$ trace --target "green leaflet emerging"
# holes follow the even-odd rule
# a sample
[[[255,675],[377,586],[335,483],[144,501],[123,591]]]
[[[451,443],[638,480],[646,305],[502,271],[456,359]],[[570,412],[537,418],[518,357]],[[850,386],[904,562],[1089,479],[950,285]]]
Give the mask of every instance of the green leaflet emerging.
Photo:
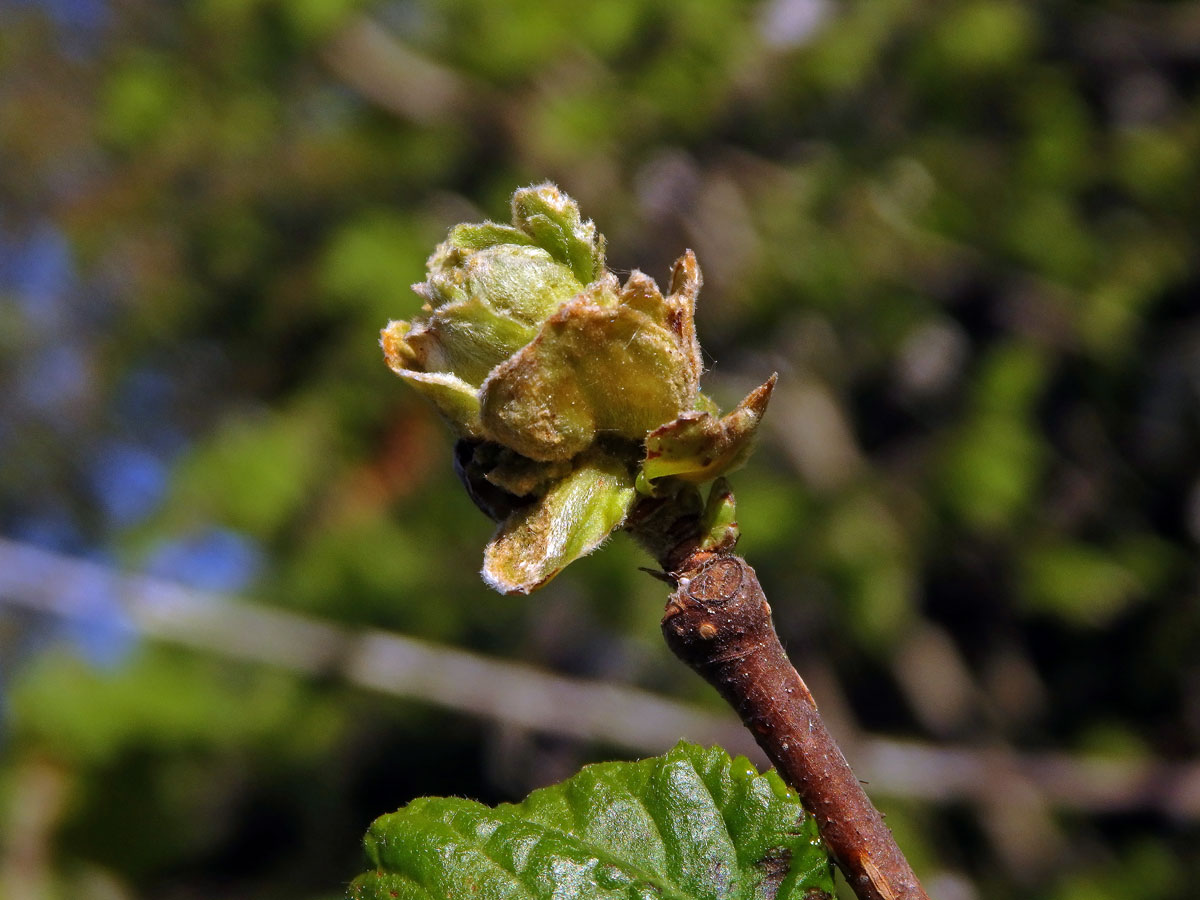
[[[599,451],[592,451],[582,457],[572,472],[553,485],[542,499],[512,513],[486,547],[482,575],[486,583],[501,593],[528,593],[546,583],[571,562],[592,552],[622,524],[636,497],[633,479],[622,461]]]
[[[581,898],[643,900],[827,900],[834,894],[830,865],[813,820],[773,771],[760,776],[746,758],[731,759],[721,748],[705,749],[682,742],[662,756],[631,763],[605,763],[586,767],[564,783],[536,791],[521,803],[491,807],[459,798],[422,798],[374,822],[364,841],[372,869],[357,878],[348,890],[350,900],[552,900]]]

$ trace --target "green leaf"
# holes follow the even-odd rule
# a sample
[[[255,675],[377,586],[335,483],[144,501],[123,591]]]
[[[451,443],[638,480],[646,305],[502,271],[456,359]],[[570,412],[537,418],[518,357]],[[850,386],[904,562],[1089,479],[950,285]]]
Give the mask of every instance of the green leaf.
[[[503,244],[513,244],[531,246],[535,243],[532,237],[514,226],[488,222],[477,224],[459,224],[451,230],[448,240],[451,245],[461,251],[471,252]]]
[[[257,537],[267,536],[286,526],[312,496],[324,473],[330,443],[326,410],[315,402],[263,416],[239,416],[223,424],[179,463],[170,499],[163,513],[174,527],[183,527],[210,518]]]
[[[571,562],[592,552],[623,522],[636,496],[632,477],[621,461],[602,453],[594,452],[584,456],[577,468],[556,484],[539,500],[514,512],[504,523],[486,549],[482,576],[488,584],[502,593],[528,593],[549,581]]]
[[[705,749],[682,742],[666,754],[637,762],[590,765],[563,783],[536,791],[521,803],[491,807],[459,798],[422,798],[374,822],[364,842],[372,868],[350,884],[350,900],[415,900],[592,898],[678,900],[808,900],[833,897],[831,866],[812,819],[774,771],[760,775],[744,757],[732,759],[720,748]]]
[[[421,360],[422,370],[451,372],[460,379],[474,385],[480,385],[493,368],[535,337],[538,329],[511,316],[497,312],[477,294],[466,299],[439,307],[428,320],[415,325],[405,339],[415,355]]]
[[[604,271],[604,240],[590,220],[583,220],[576,202],[549,182],[517,190],[512,197],[513,224],[531,237],[537,245],[548,250],[555,259],[570,266],[581,283],[585,285],[601,277]]]
[[[1133,603],[1145,596],[1146,588],[1137,574],[1110,551],[1080,542],[1057,542],[1039,543],[1028,550],[1020,570],[1023,597],[1034,607],[1055,614],[1075,625],[1107,626]]]

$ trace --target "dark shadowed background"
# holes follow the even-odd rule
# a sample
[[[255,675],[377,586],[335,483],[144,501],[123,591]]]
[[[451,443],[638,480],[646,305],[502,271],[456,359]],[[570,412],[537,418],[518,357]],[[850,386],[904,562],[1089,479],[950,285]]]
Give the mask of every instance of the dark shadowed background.
[[[657,626],[666,592],[623,536],[530,598],[499,598],[475,574],[491,527],[454,480],[448,435],[427,406],[383,367],[376,336],[388,317],[411,317],[426,256],[456,221],[505,217],[514,187],[554,179],[608,235],[610,266],[662,278],[683,248],[695,249],[706,277],[698,317],[710,393],[727,406],[775,370],[782,374],[755,458],[735,477],[745,556],[758,568],[788,646],[935,900],[1194,898],[1200,854],[1200,3],[835,0],[594,0],[585,4],[484,0],[194,0],[0,0],[0,896],[10,899],[335,898],[362,865],[358,839],[373,817],[428,792],[510,801],[593,760],[660,752],[680,736],[748,745],[714,694],[666,653]]]

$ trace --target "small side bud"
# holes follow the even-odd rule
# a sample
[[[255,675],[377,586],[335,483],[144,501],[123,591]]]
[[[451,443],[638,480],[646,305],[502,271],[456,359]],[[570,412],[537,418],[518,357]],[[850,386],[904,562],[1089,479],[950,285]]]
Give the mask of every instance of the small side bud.
[[[687,482],[702,483],[729,473],[744,464],[752,448],[755,433],[764,413],[778,376],[773,374],[770,379],[750,393],[733,411],[720,418],[708,412],[690,411],[650,432],[646,438],[646,454],[639,477],[639,490],[647,494],[655,493],[655,480],[670,476]]]

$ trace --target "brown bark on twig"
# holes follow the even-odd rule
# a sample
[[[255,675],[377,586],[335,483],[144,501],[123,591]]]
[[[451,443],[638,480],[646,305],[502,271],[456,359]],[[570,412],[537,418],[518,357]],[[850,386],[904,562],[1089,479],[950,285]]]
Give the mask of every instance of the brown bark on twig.
[[[733,706],[786,782],[796,790],[805,806],[814,815],[825,844],[860,900],[928,900],[927,895],[821,719],[812,695],[788,659],[773,628],[769,606],[752,568],[739,556],[698,554],[683,562],[673,575],[677,588],[667,604],[662,624],[665,639],[674,653],[712,684]]]

